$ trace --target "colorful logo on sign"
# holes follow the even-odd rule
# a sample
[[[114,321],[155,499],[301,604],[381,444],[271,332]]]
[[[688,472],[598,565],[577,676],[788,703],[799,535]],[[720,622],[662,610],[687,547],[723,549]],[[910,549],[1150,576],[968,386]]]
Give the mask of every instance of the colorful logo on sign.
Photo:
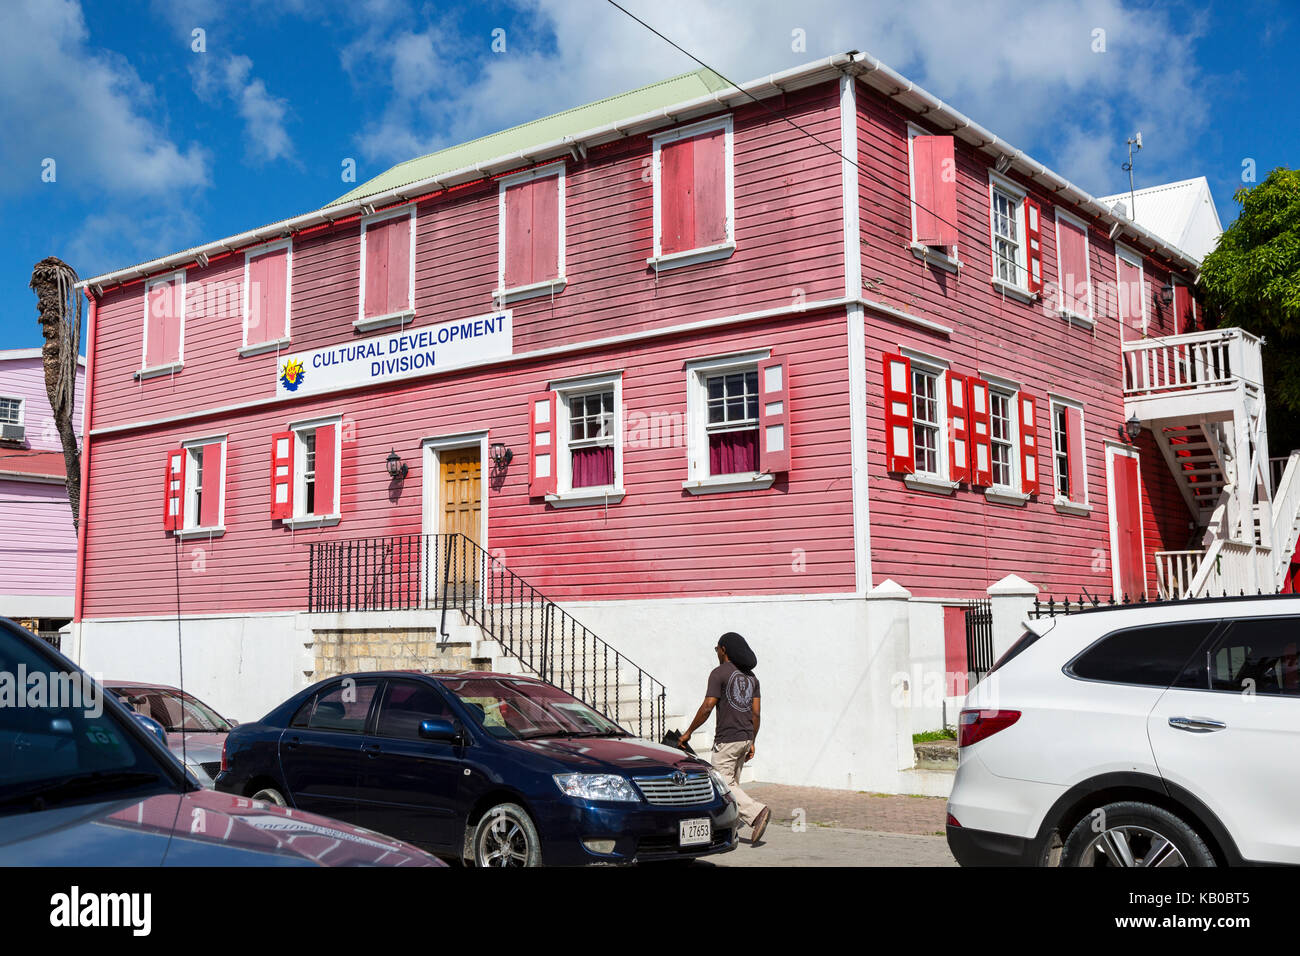
[[[305,376],[302,360],[290,359],[283,365],[280,376],[280,383],[289,391],[297,391]]]

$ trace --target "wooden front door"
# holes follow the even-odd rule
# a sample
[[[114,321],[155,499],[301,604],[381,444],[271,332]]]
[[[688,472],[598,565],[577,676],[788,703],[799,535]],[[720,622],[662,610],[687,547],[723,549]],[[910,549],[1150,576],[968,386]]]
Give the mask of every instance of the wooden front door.
[[[480,551],[473,545],[481,545],[482,485],[480,449],[476,446],[443,450],[438,453],[439,489],[437,515],[437,530],[440,536],[442,557],[447,563],[442,576],[452,588],[468,595],[476,589],[480,571]],[[464,538],[445,537],[457,534]]]
[[[1137,457],[1115,451],[1111,459],[1112,464],[1110,498],[1112,529],[1112,556],[1117,601],[1127,596],[1129,600],[1136,601],[1146,594],[1145,571],[1145,552],[1142,536],[1140,476]]]

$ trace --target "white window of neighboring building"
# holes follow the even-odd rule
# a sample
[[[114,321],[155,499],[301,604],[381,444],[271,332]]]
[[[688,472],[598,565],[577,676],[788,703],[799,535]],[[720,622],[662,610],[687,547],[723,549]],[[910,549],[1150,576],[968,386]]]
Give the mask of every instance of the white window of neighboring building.
[[[657,270],[725,258],[734,253],[734,142],[732,116],[728,115],[677,128],[652,137],[653,207],[653,255],[646,261]]]
[[[688,363],[688,479],[683,486],[692,493],[769,487],[774,475],[760,472],[760,414],[759,363],[769,357],[767,352]]]
[[[623,466],[622,387],[620,375],[582,378],[555,383],[558,446],[555,494],[548,494],[545,499],[554,506],[615,503],[623,498]]]
[[[0,396],[0,424],[22,425],[24,420],[24,402],[22,398]]]

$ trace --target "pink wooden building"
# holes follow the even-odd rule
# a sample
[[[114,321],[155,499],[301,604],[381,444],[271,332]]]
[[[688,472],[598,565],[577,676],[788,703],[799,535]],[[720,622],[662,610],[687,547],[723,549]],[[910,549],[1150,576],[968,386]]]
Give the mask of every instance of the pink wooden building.
[[[1200,331],[1193,292],[1198,263],[863,53],[838,55],[734,89],[709,72],[692,73],[405,163],[316,211],[86,281],[91,317],[86,514],[76,595],[82,664],[123,678],[174,679],[179,613],[188,688],[237,718],[254,718],[315,676],[434,654],[408,649],[433,638],[485,665],[543,671],[648,735],[694,711],[719,633],[740,630],[757,649],[769,707],[757,776],[833,786],[866,784],[878,750],[863,683],[874,594],[888,579],[911,594],[911,660],[948,673],[969,667],[950,612],[1012,574],[1055,596],[1189,594],[1229,585],[1273,589],[1281,575],[1273,529],[1258,342],[1244,333]]]
[[[0,350],[0,613],[56,641],[57,631],[73,617],[77,542],[65,484],[65,465],[46,390],[40,349]],[[74,398],[79,411],[83,400],[84,362],[79,367]]]

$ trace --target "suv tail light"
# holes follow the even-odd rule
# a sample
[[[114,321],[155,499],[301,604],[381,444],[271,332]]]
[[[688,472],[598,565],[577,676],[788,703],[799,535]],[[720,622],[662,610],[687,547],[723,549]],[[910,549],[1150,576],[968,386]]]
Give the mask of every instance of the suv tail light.
[[[959,748],[968,747],[1014,724],[1021,715],[1021,711],[1009,710],[993,710],[965,709],[960,712],[959,723]]]
[[[228,750],[228,736],[223,740],[220,764],[220,772],[226,772],[229,768],[229,764],[227,752]]]

